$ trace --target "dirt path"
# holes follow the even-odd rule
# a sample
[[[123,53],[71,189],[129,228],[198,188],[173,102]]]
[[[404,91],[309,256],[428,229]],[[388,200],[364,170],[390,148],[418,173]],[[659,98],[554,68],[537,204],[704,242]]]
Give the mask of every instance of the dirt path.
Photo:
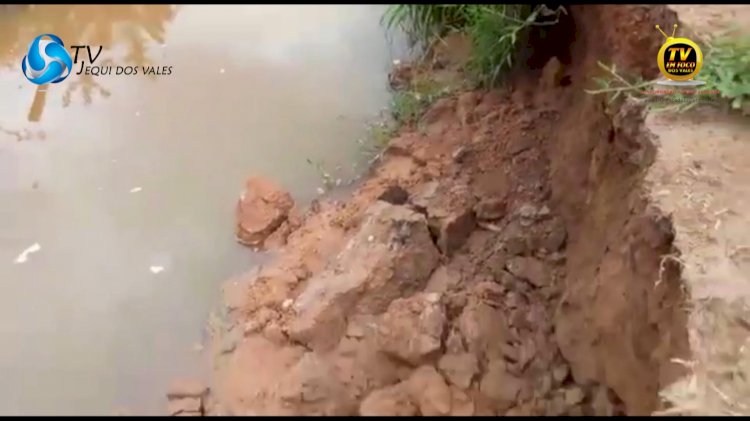
[[[750,178],[747,162],[750,157],[750,120],[739,116],[729,116],[715,110],[700,110],[687,115],[671,116],[655,114],[648,117],[647,127],[656,137],[659,152],[656,161],[649,171],[648,182],[651,186],[651,201],[672,218],[676,234],[674,243],[679,253],[665,258],[680,263],[686,288],[691,294],[690,330],[692,358],[684,363],[690,368],[690,375],[664,392],[676,405],[675,412],[702,415],[747,415],[750,409],[746,405],[750,386],[744,378],[750,373],[746,344],[750,338],[747,321],[750,316]],[[746,34],[750,18],[750,5],[676,5],[670,7],[676,11],[684,24],[701,35],[710,37],[735,24]]]
[[[677,13],[681,22],[688,26],[689,29],[694,31],[701,35],[711,36],[732,27],[732,24],[738,24],[737,28],[743,33],[750,33],[750,29],[747,25],[750,20],[750,6],[746,5],[670,5],[669,7]]]
[[[717,371],[690,370],[682,363],[692,356],[718,362],[715,352],[726,352],[699,341],[708,324],[695,318],[702,314],[726,314],[723,302],[708,313],[691,305],[707,297],[735,297],[747,288],[739,273],[747,273],[747,172],[741,165],[748,155],[745,123],[704,116],[704,120],[663,119],[628,101],[614,111],[605,106],[604,99],[583,93],[601,59],[652,77],[658,72],[649,51],[658,51],[662,38],[632,31],[633,27],[677,20],[673,12],[662,6],[584,6],[571,8],[569,22],[554,26],[545,37],[560,41],[536,49],[529,62],[547,64],[527,71],[502,91],[462,93],[438,100],[414,126],[404,128],[388,145],[371,174],[345,203],[322,199],[299,217],[280,188],[257,178],[249,184],[239,208],[239,235],[278,249],[276,261],[226,285],[228,317],[216,349],[217,373],[211,398],[201,403],[208,414],[435,415],[583,415],[648,414],[667,407],[659,391],[685,392],[678,380],[694,374],[713,380]],[[712,330],[729,335],[727,346],[737,346],[737,330]],[[687,390],[721,401],[728,393]],[[706,402],[702,409],[719,414],[715,401]],[[739,282],[718,284],[718,276]]]
[[[749,338],[746,321],[750,315],[747,305],[750,301],[750,212],[750,171],[745,164],[750,156],[750,125],[746,118],[733,118],[717,113],[706,112],[699,115],[674,117],[652,116],[649,120],[649,128],[658,138],[660,154],[649,175],[649,181],[654,185],[653,201],[665,212],[671,215],[676,232],[675,245],[680,254],[664,258],[680,262],[683,268],[683,277],[692,295],[691,327],[692,373],[688,379],[673,386],[668,393],[684,411],[700,414],[746,414],[748,409],[741,406],[747,396],[748,386],[740,377],[732,379],[733,373],[748,374],[746,344]]]

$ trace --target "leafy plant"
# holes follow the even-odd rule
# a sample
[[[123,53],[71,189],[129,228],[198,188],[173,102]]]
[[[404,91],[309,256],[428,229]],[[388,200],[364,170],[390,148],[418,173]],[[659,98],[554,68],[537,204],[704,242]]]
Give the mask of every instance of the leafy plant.
[[[512,66],[515,53],[524,30],[532,26],[556,24],[557,20],[545,22],[538,21],[539,16],[559,15],[566,10],[562,8],[553,11],[542,5],[533,9],[528,5],[513,5],[505,4],[483,5],[472,4],[454,5],[431,5],[409,4],[392,6],[385,13],[383,21],[389,28],[400,27],[411,37],[425,45],[451,30],[465,33],[470,36],[473,45],[469,69],[479,82],[488,86],[494,85],[500,80],[500,76]]]
[[[708,47],[700,74],[700,79],[706,81],[706,85],[701,89],[718,90],[722,99],[728,101],[732,109],[739,110],[750,106],[750,37],[746,36],[724,36],[708,42]]]
[[[537,16],[537,11],[532,12],[530,6],[524,5],[481,5],[470,9],[471,17],[471,24],[466,30],[471,37],[473,46],[472,54],[469,64],[469,69],[480,82],[487,86],[493,86],[498,82],[501,75],[513,66],[513,58],[521,32],[533,24]]]
[[[400,124],[407,124],[416,120],[421,113],[424,103],[419,94],[411,91],[399,91],[394,94],[391,103],[391,111],[395,120]]]
[[[703,66],[701,70],[699,79],[705,81],[705,85],[697,88],[702,91],[718,91],[720,99],[735,110],[742,110],[744,114],[750,105],[750,37],[723,36],[712,40],[704,41],[707,46]],[[599,89],[585,91],[590,94],[607,94],[609,104],[623,96],[627,96],[639,100],[645,100],[644,89],[652,85],[657,81],[645,81],[639,78],[630,78],[621,76],[614,65],[610,67],[600,62],[599,67],[606,71],[609,75],[602,78],[593,78]],[[677,91],[673,94],[659,97],[663,101],[650,101],[649,105],[654,109],[661,111],[670,111],[683,112],[691,109],[707,100],[711,95],[685,95]]]
[[[608,66],[600,61],[596,64],[610,75],[606,77],[594,77],[593,80],[600,89],[589,90],[585,90],[586,94],[597,95],[602,94],[607,95],[608,100],[608,104],[612,104],[618,99],[622,97],[629,97],[638,99],[643,98],[641,94],[643,89],[653,84],[656,81],[645,81],[641,78],[636,78],[632,81],[618,73],[617,68],[615,64]]]
[[[442,96],[448,93],[448,88],[444,89],[442,85],[427,77],[415,77],[411,82],[407,89],[395,92],[391,102],[390,110],[397,126],[414,123],[418,120],[430,104]]]
[[[381,20],[388,28],[399,27],[413,40],[427,43],[434,38],[442,36],[449,30],[463,28],[468,22],[468,11],[475,5],[434,5],[412,4],[390,5]]]

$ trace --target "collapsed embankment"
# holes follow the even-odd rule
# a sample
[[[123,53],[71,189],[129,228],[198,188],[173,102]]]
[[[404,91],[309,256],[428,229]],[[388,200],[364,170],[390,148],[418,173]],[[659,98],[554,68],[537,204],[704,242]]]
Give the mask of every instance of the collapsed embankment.
[[[217,344],[218,366],[210,400],[201,411],[211,414],[316,414],[339,415],[647,414],[660,407],[658,392],[682,373],[669,359],[686,355],[688,345],[679,270],[662,257],[674,253],[671,221],[650,205],[641,183],[656,153],[639,108],[627,103],[610,115],[602,98],[584,94],[599,59],[653,77],[653,55],[662,40],[640,29],[677,18],[662,6],[572,6],[564,22],[532,33],[525,70],[515,75],[505,91],[466,92],[436,101],[414,127],[406,127],[390,142],[371,174],[346,202],[318,201],[303,215],[296,215],[290,198],[270,182],[251,178],[238,208],[238,237],[245,243],[279,248],[274,261],[225,287],[228,312],[226,331]]]

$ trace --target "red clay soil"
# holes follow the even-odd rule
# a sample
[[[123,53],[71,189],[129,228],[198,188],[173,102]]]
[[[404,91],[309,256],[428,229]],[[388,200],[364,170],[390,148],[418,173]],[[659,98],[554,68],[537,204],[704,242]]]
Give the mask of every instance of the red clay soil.
[[[569,7],[569,21],[548,29],[546,44],[533,34],[534,53],[527,57],[530,70],[517,75],[506,91],[464,93],[435,102],[416,127],[406,128],[391,142],[370,175],[345,203],[321,201],[292,225],[275,261],[226,288],[230,322],[220,349],[222,353],[206,414],[312,414],[343,415],[648,414],[660,407],[657,392],[682,372],[669,359],[685,355],[688,347],[678,268],[662,264],[661,256],[673,252],[671,221],[651,209],[641,194],[642,176],[655,154],[639,108],[628,104],[609,116],[602,98],[584,94],[600,60],[651,77],[656,71],[653,59],[663,39],[648,31],[657,23],[668,25],[677,18],[663,6],[586,6]]]

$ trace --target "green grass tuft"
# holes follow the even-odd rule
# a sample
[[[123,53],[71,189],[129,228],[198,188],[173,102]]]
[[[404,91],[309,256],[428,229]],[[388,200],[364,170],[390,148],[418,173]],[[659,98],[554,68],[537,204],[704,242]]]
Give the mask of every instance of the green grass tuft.
[[[469,69],[481,84],[488,86],[497,84],[505,72],[511,68],[514,56],[518,48],[518,43],[523,37],[523,32],[532,26],[542,24],[547,25],[556,23],[551,21],[542,23],[536,21],[541,11],[546,16],[562,13],[564,9],[551,11],[542,5],[533,10],[530,5],[512,5],[506,4],[484,5],[430,5],[391,5],[383,17],[383,23],[390,28],[399,27],[413,39],[425,46],[450,31],[457,31],[470,35],[473,46]]]
[[[531,7],[527,5],[479,5],[470,9],[471,17],[467,31],[471,38],[473,46],[472,54],[469,64],[469,69],[475,78],[482,84],[486,86],[494,86],[499,82],[502,75],[512,67],[518,41],[523,31],[533,24],[536,18],[536,12],[532,12]]]
[[[473,5],[432,5],[412,4],[390,5],[381,21],[389,28],[400,27],[413,41],[428,44],[433,38],[442,36],[450,30],[463,28],[468,24],[469,10],[477,6]]]
[[[392,126],[384,122],[380,124],[374,125],[369,128],[369,134],[371,141],[372,145],[379,151],[387,147],[389,141],[397,134],[397,130]]]
[[[701,89],[718,90],[722,99],[728,102],[733,110],[744,110],[750,107],[750,37],[746,36],[729,37],[725,36],[709,42],[708,48],[700,74],[699,79],[707,82]]]
[[[391,111],[396,122],[402,125],[416,121],[421,114],[424,103],[420,95],[411,91],[399,91],[394,94],[391,103]]]
[[[408,89],[395,92],[391,102],[390,110],[393,118],[397,126],[401,126],[415,123],[433,102],[449,92],[449,90],[430,78],[421,77],[414,79]]]
[[[719,91],[718,102],[747,115],[750,108],[750,36],[723,36],[706,43],[704,62],[698,78],[706,84],[696,88],[702,91]],[[619,74],[614,65],[610,67],[600,62],[599,66],[609,74],[604,78],[593,78],[599,89],[585,91],[590,94],[607,94],[609,104],[622,97],[628,97],[643,101],[648,100],[643,90],[654,86],[655,81],[645,81],[639,78],[625,77]],[[649,106],[656,111],[666,111],[685,112],[712,99],[713,95],[687,95],[676,93],[669,96],[663,96],[660,101],[650,101]]]

